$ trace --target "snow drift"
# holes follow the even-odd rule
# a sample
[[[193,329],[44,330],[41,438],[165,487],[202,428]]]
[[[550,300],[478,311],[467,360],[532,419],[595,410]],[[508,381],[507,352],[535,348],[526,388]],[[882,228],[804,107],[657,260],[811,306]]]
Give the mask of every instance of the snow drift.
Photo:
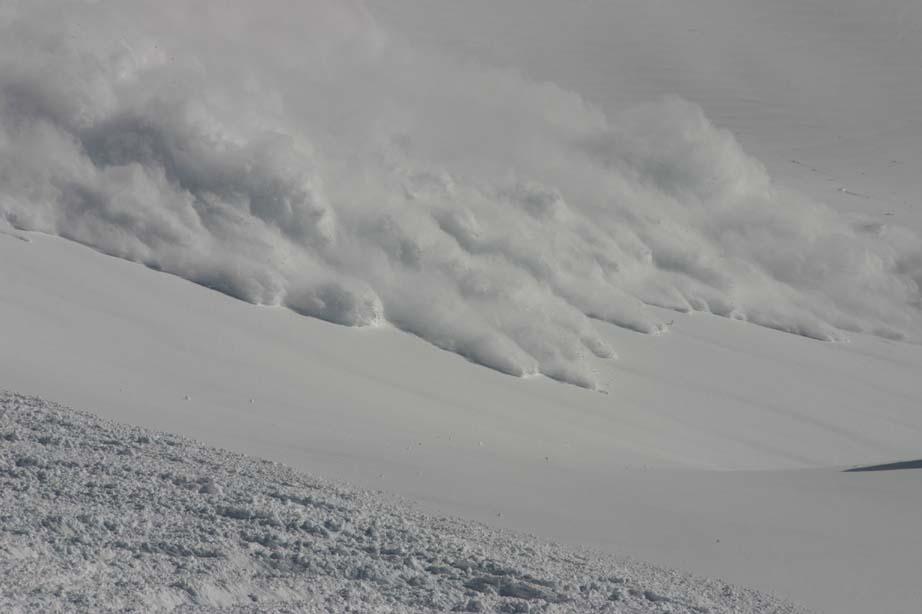
[[[578,95],[516,73],[422,53],[382,29],[362,5],[344,2],[238,2],[42,1],[0,2],[0,219],[17,228],[53,233],[194,281],[255,304],[276,305],[345,325],[368,326],[387,322],[484,365],[514,375],[540,374],[590,388],[596,387],[591,358],[614,356],[590,324],[592,317],[648,334],[668,328],[646,305],[705,311],[823,340],[841,340],[845,330],[916,341],[922,337],[922,243],[911,231],[847,217],[773,184],[760,163],[745,154],[730,134],[711,125],[698,107],[674,98],[608,118]]]

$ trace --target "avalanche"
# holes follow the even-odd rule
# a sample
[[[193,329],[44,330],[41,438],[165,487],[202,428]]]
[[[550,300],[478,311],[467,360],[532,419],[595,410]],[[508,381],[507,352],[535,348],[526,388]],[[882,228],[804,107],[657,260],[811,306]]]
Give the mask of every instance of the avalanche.
[[[851,330],[919,342],[922,243],[910,230],[854,220],[775,184],[759,162],[745,154],[731,134],[712,125],[696,105],[672,98],[609,116],[575,93],[518,73],[419,51],[380,24],[360,3],[214,2],[35,2],[5,4],[0,14],[0,224],[57,234],[258,304],[286,306],[299,313],[351,326],[392,325],[483,365],[517,376],[540,374],[589,388],[600,388],[592,360],[616,355],[590,324],[593,318],[652,335],[669,328],[651,305],[682,311],[704,311],[822,340],[842,340]]]

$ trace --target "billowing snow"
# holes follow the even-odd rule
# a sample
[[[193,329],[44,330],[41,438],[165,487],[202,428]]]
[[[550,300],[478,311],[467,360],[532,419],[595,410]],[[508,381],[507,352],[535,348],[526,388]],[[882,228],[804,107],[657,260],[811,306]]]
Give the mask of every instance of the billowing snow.
[[[515,375],[541,374],[585,387],[601,388],[592,359],[616,353],[589,323],[592,317],[643,333],[665,333],[668,322],[650,304],[680,311],[707,311],[822,340],[843,339],[849,330],[917,342],[922,334],[922,243],[911,230],[849,217],[775,184],[760,163],[745,153],[731,134],[712,125],[696,105],[672,98],[608,116],[579,94],[502,69],[420,51],[381,25],[361,4],[333,2],[209,2],[34,2],[5,4],[0,14],[0,220],[18,229],[48,231],[177,275],[252,303],[286,306],[299,313],[347,325],[373,326],[386,322],[478,363]]]
[[[427,516],[378,493],[350,489],[303,475],[282,465],[208,447],[180,437],[116,424],[33,397],[0,392],[0,610],[7,613],[84,611],[233,612],[494,612],[755,613],[792,614],[803,610],[766,595],[632,561],[618,560],[448,518]]]

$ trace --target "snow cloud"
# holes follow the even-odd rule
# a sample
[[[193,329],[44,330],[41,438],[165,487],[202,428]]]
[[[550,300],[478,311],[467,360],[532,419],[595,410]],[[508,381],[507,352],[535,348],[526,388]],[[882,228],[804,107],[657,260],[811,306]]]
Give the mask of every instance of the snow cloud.
[[[677,99],[661,101],[608,118],[579,95],[516,73],[422,53],[382,29],[362,4],[330,0],[243,2],[29,0],[0,7],[0,219],[16,227],[54,233],[208,286],[251,303],[286,306],[299,313],[346,325],[371,326],[386,322],[486,366],[519,376],[540,374],[593,389],[593,358],[614,356],[591,323],[593,318],[649,334],[667,328],[648,305],[705,311],[823,340],[841,340],[847,330],[922,341],[922,242],[908,230],[850,219],[772,183],[761,163],[744,154],[732,135],[711,125],[698,107]]]

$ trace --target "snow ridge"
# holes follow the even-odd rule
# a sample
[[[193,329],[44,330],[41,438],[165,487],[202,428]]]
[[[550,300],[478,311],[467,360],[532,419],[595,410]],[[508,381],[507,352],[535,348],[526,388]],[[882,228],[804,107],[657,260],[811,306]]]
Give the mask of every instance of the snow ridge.
[[[179,437],[113,423],[36,398],[0,391],[0,608],[5,612],[149,611],[204,612],[438,612],[446,611],[547,612],[661,612],[689,613],[750,612],[792,613],[801,611],[770,596],[634,562],[617,561],[452,519],[427,517],[378,493],[360,492],[303,475],[281,465],[207,447]]]
[[[306,315],[356,327],[389,323],[488,367],[519,376],[539,374],[590,388],[597,387],[592,360],[615,356],[590,324],[593,317],[644,333],[664,333],[668,327],[647,305],[705,311],[823,340],[844,339],[847,330],[918,341],[922,332],[922,241],[906,229],[851,219],[774,185],[759,162],[744,154],[732,135],[711,125],[698,107],[671,99],[608,118],[577,94],[508,70],[478,66],[416,50],[383,29],[360,3],[313,2],[199,2],[70,2],[37,0],[0,9],[0,223],[60,235],[182,277],[256,304],[283,305]]]

